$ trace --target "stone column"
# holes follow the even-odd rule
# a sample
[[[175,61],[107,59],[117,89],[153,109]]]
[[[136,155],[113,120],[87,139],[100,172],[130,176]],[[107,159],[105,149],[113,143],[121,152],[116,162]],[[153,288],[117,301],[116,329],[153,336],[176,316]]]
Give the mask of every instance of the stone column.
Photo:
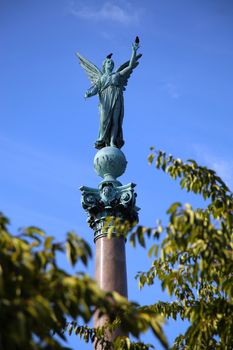
[[[128,295],[127,290],[127,275],[126,266],[125,245],[125,241],[123,237],[113,237],[110,239],[107,237],[102,237],[96,240],[96,263],[95,265],[96,269],[95,277],[98,284],[103,290],[108,291],[115,291],[127,298]]]
[[[98,285],[105,291],[115,291],[127,298],[127,278],[125,248],[125,238],[116,234],[113,227],[111,239],[107,237],[109,227],[106,229],[106,219],[109,217],[117,218],[123,223],[126,221],[133,223],[138,221],[138,209],[135,205],[136,195],[134,191],[135,184],[131,183],[123,186],[116,178],[122,175],[126,168],[127,162],[122,151],[114,147],[105,147],[96,153],[94,161],[94,167],[98,175],[102,177],[103,181],[99,184],[98,189],[95,189],[83,186],[80,188],[82,192],[82,205],[88,214],[88,221],[89,225],[94,231],[94,241],[96,245],[96,268],[95,277]],[[100,318],[95,314],[94,324],[95,328],[104,325],[107,321],[107,317],[103,316]],[[125,335],[122,329],[118,329],[112,334],[106,334],[107,340],[113,341],[117,335]],[[101,350],[99,344],[95,349]]]
[[[100,288],[106,291],[115,291],[127,298],[127,275],[126,266],[125,245],[125,241],[123,237],[113,237],[110,239],[107,237],[102,237],[96,240],[96,245],[95,278]],[[107,317],[103,316],[100,319],[96,313],[94,320],[94,326],[99,327],[103,326],[107,321]],[[117,335],[127,335],[122,329],[118,329],[112,333],[107,335],[108,340],[113,341]],[[97,349],[101,349],[100,345]]]

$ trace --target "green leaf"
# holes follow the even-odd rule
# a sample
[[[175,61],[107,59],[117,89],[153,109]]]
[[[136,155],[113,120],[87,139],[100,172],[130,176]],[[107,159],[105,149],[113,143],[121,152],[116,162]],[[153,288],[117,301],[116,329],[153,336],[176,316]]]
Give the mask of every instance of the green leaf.
[[[153,160],[154,160],[155,156],[154,154],[150,154],[148,157],[148,163],[151,164],[152,164]]]
[[[180,202],[176,202],[172,204],[167,211],[168,214],[172,214],[172,213],[176,212],[177,209],[181,207],[181,203]]]

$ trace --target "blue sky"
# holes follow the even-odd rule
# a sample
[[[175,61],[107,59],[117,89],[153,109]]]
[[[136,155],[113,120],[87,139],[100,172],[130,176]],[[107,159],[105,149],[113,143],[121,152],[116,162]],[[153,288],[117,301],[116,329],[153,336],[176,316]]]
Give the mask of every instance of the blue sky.
[[[74,229],[92,244],[92,233],[86,224],[86,216],[81,207],[79,187],[83,185],[96,187],[100,181],[93,169],[93,160],[95,153],[93,146],[98,133],[99,118],[97,109],[98,99],[94,97],[85,101],[83,97],[86,90],[90,85],[75,56],[76,50],[100,67],[106,55],[112,52],[116,67],[130,58],[131,44],[137,34],[140,38],[142,57],[128,84],[125,96],[124,138],[126,143],[123,149],[129,163],[126,173],[120,178],[123,184],[136,182],[141,224],[154,225],[158,218],[166,221],[165,213],[170,203],[177,200],[191,203],[196,206],[204,204],[199,198],[180,191],[177,184],[147,164],[146,158],[151,145],[185,159],[192,158],[214,169],[232,189],[233,181],[232,129],[233,95],[233,3],[229,0],[147,0],[143,1],[35,0],[0,0],[0,65],[1,69],[0,90],[0,113],[1,117],[0,140],[1,173],[0,171],[0,209],[12,219],[11,229],[33,224],[43,228],[58,239],[62,238],[68,230]],[[159,284],[139,292],[134,276],[138,270],[146,270],[151,264],[142,250],[134,250],[127,245],[129,292],[130,299],[145,303],[168,299],[166,295],[161,293]],[[180,321],[176,324],[169,322],[165,329],[170,342],[184,326]],[[93,260],[87,270],[93,275]],[[90,345],[82,344],[81,349],[91,349]],[[150,334],[143,339],[153,342]],[[72,338],[69,343],[74,346],[76,339]]]

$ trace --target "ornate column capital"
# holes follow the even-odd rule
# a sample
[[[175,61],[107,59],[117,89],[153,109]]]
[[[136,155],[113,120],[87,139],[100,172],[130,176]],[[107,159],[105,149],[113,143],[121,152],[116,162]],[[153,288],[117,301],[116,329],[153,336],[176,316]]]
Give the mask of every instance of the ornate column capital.
[[[100,184],[98,189],[82,186],[80,189],[82,193],[82,197],[81,202],[83,207],[88,214],[88,223],[90,227],[94,230],[94,241],[99,238],[107,235],[107,232],[103,232],[103,228],[107,217],[113,217],[122,219],[122,221],[127,221],[133,223],[138,221],[138,214],[139,208],[135,204],[137,195],[134,190],[135,184],[131,183],[124,185],[117,185],[115,181],[104,181],[100,183]]]

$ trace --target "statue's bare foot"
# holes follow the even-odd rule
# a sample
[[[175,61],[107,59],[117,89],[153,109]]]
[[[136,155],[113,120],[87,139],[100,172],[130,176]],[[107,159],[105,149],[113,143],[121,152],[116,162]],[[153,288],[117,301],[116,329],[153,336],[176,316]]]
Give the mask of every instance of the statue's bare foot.
[[[110,146],[113,147],[117,148],[117,146],[112,142],[111,141]]]

